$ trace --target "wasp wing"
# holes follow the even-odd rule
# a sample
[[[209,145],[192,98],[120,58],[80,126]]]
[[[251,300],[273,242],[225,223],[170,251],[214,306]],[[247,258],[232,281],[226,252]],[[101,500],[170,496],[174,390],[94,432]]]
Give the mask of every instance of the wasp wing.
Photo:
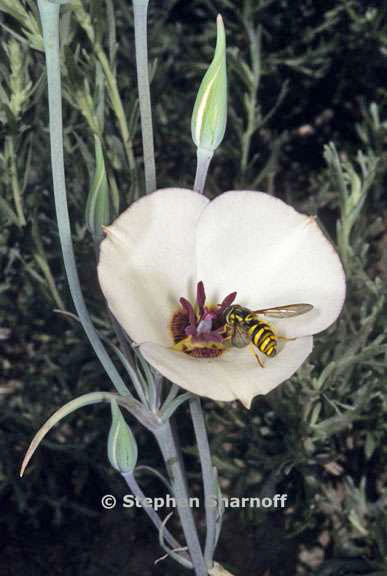
[[[243,348],[249,344],[250,342],[250,338],[246,331],[240,326],[235,326],[233,332],[231,340],[232,345],[235,347],[239,348]]]
[[[306,313],[313,309],[313,305],[307,304],[302,303],[300,304],[293,304],[275,307],[252,311],[251,314],[257,315],[261,314],[275,318],[289,318],[301,315]]]

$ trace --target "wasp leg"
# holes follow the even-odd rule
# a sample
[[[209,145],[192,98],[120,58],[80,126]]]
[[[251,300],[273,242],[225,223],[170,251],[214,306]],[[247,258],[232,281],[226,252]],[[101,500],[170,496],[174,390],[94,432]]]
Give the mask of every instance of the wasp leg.
[[[229,347],[230,346],[232,345],[233,332],[235,332],[230,327],[226,326],[225,325],[223,329],[220,333],[225,335],[223,337]]]
[[[296,340],[296,338],[289,338],[282,336],[275,335],[277,336],[275,337],[279,340],[292,341]]]
[[[253,354],[261,368],[264,368],[264,364],[262,360],[261,360],[259,356],[256,352],[252,343],[250,343],[249,348],[250,352]]]
[[[224,340],[224,344],[226,348],[231,348],[232,346],[232,340],[231,336],[227,336]]]

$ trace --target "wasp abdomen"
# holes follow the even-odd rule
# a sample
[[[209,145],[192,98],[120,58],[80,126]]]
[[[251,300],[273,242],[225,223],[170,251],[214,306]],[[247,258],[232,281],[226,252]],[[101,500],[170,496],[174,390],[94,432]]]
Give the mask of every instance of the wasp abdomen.
[[[274,356],[277,351],[277,343],[276,338],[271,328],[266,322],[255,320],[248,323],[249,327],[248,332],[252,342],[259,350],[267,356]]]

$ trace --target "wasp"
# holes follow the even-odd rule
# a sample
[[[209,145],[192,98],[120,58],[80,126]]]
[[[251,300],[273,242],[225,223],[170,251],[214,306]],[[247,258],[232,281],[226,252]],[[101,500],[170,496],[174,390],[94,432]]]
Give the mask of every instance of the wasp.
[[[252,311],[245,307],[235,304],[226,308],[223,313],[223,319],[225,323],[225,330],[233,346],[238,348],[242,348],[249,345],[260,366],[264,366],[262,361],[254,349],[254,346],[267,357],[273,357],[278,353],[277,343],[278,339],[287,339],[283,337],[276,336],[270,325],[266,322],[260,319],[258,315],[262,315],[274,318],[289,318],[301,315],[306,313],[313,309],[313,306],[309,304],[293,304],[263,309]]]

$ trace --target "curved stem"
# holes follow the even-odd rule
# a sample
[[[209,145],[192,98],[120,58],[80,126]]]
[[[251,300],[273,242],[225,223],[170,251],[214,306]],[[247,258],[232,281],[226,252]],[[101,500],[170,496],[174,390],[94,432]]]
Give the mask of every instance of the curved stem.
[[[209,568],[213,563],[213,557],[216,544],[216,522],[217,510],[216,501],[217,495],[210,451],[205,422],[200,399],[197,395],[190,400],[190,409],[197,443],[201,466],[203,482],[205,502],[206,524],[205,560]]]
[[[37,0],[41,17],[46,58],[48,87],[51,160],[56,213],[60,240],[66,273],[70,290],[74,304],[82,325],[95,352],[118,392],[127,397],[130,393],[105,349],[91,320],[82,294],[74,256],[66,193],[64,165],[62,113],[60,65],[59,46],[59,14],[60,6],[52,3],[47,0]]]
[[[149,430],[154,431],[159,425],[158,421],[147,413],[139,402],[133,399],[124,397],[115,393],[107,392],[91,392],[78,397],[65,404],[57,410],[51,416],[38,431],[33,438],[25,455],[21,467],[20,476],[23,476],[25,469],[37,448],[49,431],[64,418],[76,410],[91,404],[96,404],[102,402],[110,402],[114,400],[126,409],[142,423]]]
[[[148,66],[147,31],[147,13],[149,0],[133,0],[136,56],[136,62],[141,122],[145,173],[146,191],[148,194],[156,190],[156,175],[154,151],[153,133],[151,103]]]
[[[189,506],[189,496],[186,485],[186,481],[181,464],[180,458],[171,426],[169,421],[153,432],[159,445],[170,477],[178,511],[184,534],[196,576],[207,576],[208,572],[205,564],[194,520],[192,510]]]
[[[123,473],[122,475],[133,494],[139,502],[144,502],[146,498],[135,478],[133,473]],[[158,530],[162,527],[162,522],[159,516],[155,510],[148,505],[142,507],[145,512]],[[174,548],[181,548],[181,545],[179,543],[169,531],[167,528],[164,528],[164,536],[167,542]],[[187,560],[188,558],[187,554],[186,556]]]

